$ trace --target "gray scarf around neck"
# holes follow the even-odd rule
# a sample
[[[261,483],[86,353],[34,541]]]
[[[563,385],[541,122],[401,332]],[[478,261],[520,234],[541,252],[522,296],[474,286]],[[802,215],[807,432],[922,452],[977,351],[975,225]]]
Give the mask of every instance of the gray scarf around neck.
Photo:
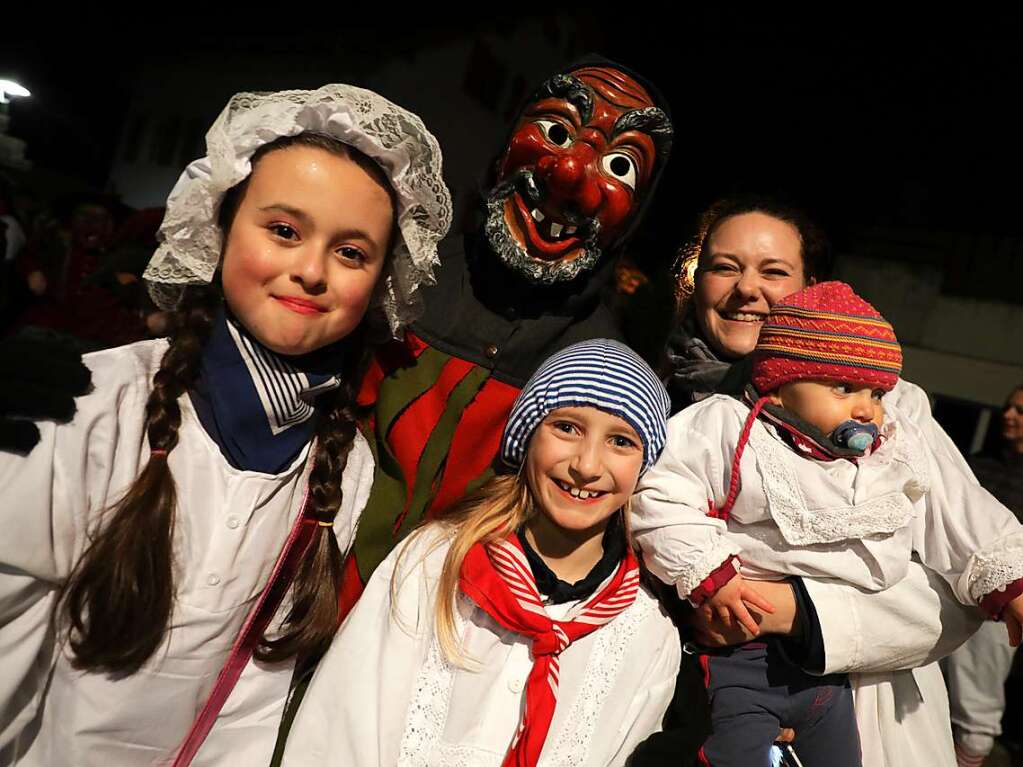
[[[672,413],[677,412],[692,404],[717,393],[740,397],[750,377],[752,362],[750,355],[732,362],[720,360],[704,339],[699,336],[699,329],[690,311],[686,312],[680,324],[668,339],[666,352],[671,371],[665,380],[672,402]]]

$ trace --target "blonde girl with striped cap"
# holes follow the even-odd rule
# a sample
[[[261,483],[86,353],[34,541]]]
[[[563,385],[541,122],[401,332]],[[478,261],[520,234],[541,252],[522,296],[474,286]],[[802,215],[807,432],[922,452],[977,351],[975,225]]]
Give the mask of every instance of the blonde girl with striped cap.
[[[492,479],[447,519],[426,525],[387,558],[377,571],[315,674],[288,741],[284,764],[387,765],[622,765],[642,739],[658,729],[672,696],[681,656],[677,630],[640,582],[640,568],[629,539],[629,500],[639,477],[656,459],[662,447],[669,402],[661,382],[636,354],[615,341],[595,340],[572,345],[545,362],[520,393],[503,434],[501,456],[509,471]]]

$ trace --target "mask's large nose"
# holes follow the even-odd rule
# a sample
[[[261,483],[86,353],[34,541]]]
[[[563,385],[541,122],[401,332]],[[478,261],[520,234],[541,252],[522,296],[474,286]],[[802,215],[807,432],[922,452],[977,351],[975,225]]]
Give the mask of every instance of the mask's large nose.
[[[597,179],[597,167],[598,157],[594,148],[586,143],[578,141],[565,151],[541,158],[537,164],[537,174],[545,186],[549,202],[556,208],[567,213],[593,217],[599,210],[603,197]]]

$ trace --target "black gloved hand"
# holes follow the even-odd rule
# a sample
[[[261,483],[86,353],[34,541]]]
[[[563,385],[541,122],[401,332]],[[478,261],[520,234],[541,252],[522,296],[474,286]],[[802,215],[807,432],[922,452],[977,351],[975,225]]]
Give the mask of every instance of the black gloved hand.
[[[40,434],[34,420],[56,420],[64,422],[70,420],[76,410],[74,398],[88,392],[91,387],[91,373],[82,362],[80,351],[70,342],[56,336],[34,334],[17,336],[0,341],[0,450],[28,453],[39,442]]]

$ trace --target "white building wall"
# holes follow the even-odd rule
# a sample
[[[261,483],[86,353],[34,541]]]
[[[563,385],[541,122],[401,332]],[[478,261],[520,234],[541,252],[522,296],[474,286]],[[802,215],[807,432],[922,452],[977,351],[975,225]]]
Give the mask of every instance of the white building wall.
[[[930,264],[847,255],[838,258],[834,278],[848,282],[892,323],[904,350],[904,376],[934,395],[939,394],[999,407],[1011,388],[1023,381],[1023,305],[945,295],[939,292],[945,275],[940,267]]]

